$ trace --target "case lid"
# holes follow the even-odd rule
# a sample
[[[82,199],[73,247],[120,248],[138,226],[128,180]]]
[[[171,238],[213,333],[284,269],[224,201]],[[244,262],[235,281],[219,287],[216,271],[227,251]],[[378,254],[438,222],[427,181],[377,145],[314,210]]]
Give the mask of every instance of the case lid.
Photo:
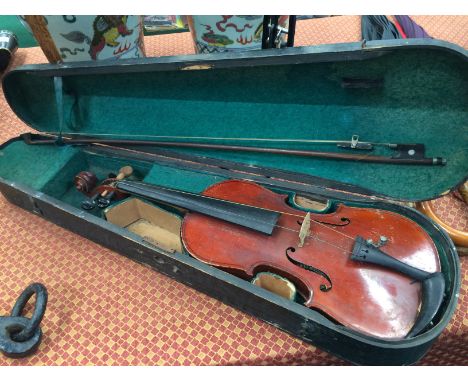
[[[392,198],[406,200],[420,200],[433,198],[462,182],[468,174],[468,52],[458,46],[437,40],[412,39],[326,45],[311,47],[251,52],[152,58],[107,62],[85,62],[62,65],[29,65],[13,70],[5,76],[3,82],[4,92],[11,107],[20,118],[35,129],[50,133],[75,134],[105,138],[182,141],[351,153],[333,144],[305,142],[312,140],[351,141],[352,136],[359,136],[360,141],[405,144],[423,143],[426,157],[441,157],[447,160],[446,166],[428,166],[356,162],[262,153],[172,148],[176,150],[308,174],[361,186]],[[377,145],[372,152],[350,151],[356,154],[393,156],[395,152],[391,148]]]

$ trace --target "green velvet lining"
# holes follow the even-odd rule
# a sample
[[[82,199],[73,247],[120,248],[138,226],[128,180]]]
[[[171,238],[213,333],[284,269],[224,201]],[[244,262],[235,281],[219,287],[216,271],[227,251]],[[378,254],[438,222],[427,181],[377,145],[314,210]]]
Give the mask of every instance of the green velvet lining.
[[[153,165],[143,162],[123,160],[85,153],[79,148],[67,146],[62,147],[32,146],[26,145],[22,142],[13,142],[0,151],[0,177],[6,179],[20,182],[39,191],[43,192],[75,207],[80,208],[81,202],[87,197],[75,189],[74,178],[80,171],[92,171],[101,181],[107,178],[110,173],[116,174],[120,168],[126,165],[131,165],[134,170],[131,179],[183,190],[190,192],[201,192],[210,185],[228,179],[224,177],[192,171],[183,170],[157,164]],[[26,166],[21,166],[23,156],[36,158]],[[102,210],[96,209],[89,212],[102,217]]]
[[[147,175],[143,180],[146,182],[172,188],[198,193],[202,192],[211,185],[229,179],[224,177],[214,175],[179,169],[175,170],[169,167],[155,164]]]
[[[5,147],[0,153],[0,177],[13,181],[20,182],[36,190],[41,190],[49,184],[58,174],[66,172],[74,172],[72,159],[77,155],[78,149],[68,146],[59,147],[47,146],[39,147],[27,146],[22,142],[14,142]],[[54,190],[60,194],[60,190],[56,190],[56,187],[63,187],[55,182]]]
[[[353,134],[358,134],[361,140],[400,143],[424,143],[427,157],[443,157],[447,159],[446,167],[369,164],[263,154],[253,154],[219,151],[183,150],[191,153],[298,172],[358,185],[397,199],[418,200],[433,198],[461,182],[468,172],[468,80],[466,60],[442,50],[408,49],[361,61],[332,62],[189,71],[170,71],[68,76],[63,78],[65,131],[90,135],[131,136],[179,136],[308,139],[350,139]],[[9,100],[18,115],[38,130],[59,131],[52,77],[35,75],[32,71],[11,75],[7,81],[15,81],[14,87],[7,83]],[[370,80],[380,81],[381,87],[345,88],[342,83],[349,78],[363,80],[368,85]],[[337,147],[310,144],[282,143],[280,147],[302,149],[338,151]],[[379,148],[371,154],[391,156],[392,150]],[[31,156],[19,154],[23,159],[26,172]],[[217,143],[248,144],[242,141],[217,141]],[[271,142],[254,142],[258,146],[272,146]],[[184,181],[184,175],[180,172],[171,175]]]

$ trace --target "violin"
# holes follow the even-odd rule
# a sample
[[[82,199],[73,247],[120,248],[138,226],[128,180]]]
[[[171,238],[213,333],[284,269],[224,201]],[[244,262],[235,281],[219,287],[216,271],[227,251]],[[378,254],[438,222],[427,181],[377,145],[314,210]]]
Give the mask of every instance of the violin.
[[[428,327],[441,305],[445,286],[437,250],[428,233],[414,221],[397,213],[381,209],[352,207],[340,204],[330,213],[314,213],[288,204],[288,195],[274,192],[253,182],[241,180],[227,180],[210,186],[201,195],[135,181],[121,180],[95,187],[95,194],[107,190],[123,195],[131,195],[158,203],[168,204],[187,210],[182,223],[181,236],[185,249],[192,257],[249,281],[261,272],[268,271],[285,278],[295,285],[306,306],[317,310],[333,321],[367,335],[389,339],[397,339],[415,336]]]

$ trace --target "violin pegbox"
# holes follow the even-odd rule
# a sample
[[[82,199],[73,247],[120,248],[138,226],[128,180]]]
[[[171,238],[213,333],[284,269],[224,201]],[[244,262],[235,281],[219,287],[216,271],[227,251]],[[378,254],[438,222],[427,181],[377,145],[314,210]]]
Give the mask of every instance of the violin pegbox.
[[[125,166],[120,168],[119,172],[115,177],[106,179],[99,184],[97,176],[93,173],[89,171],[82,171],[77,174],[74,179],[74,183],[75,187],[79,192],[83,193],[90,198],[85,200],[81,203],[81,208],[88,211],[93,209],[97,206],[102,209],[108,207],[113,199],[120,199],[125,196],[120,192],[116,191],[113,186],[114,182],[130,177],[133,173],[133,168],[130,166]]]

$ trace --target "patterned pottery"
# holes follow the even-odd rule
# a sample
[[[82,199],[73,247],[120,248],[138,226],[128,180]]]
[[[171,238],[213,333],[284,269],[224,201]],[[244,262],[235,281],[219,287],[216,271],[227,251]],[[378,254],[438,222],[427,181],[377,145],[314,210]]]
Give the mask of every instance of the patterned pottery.
[[[53,16],[24,16],[50,62],[63,62],[144,57],[142,20],[140,16],[115,15]]]
[[[233,51],[250,50],[261,49],[262,44],[263,22],[263,15],[196,15],[192,16],[188,16],[188,22],[195,46],[196,53],[207,53]],[[288,16],[280,16],[280,26],[287,26]]]

